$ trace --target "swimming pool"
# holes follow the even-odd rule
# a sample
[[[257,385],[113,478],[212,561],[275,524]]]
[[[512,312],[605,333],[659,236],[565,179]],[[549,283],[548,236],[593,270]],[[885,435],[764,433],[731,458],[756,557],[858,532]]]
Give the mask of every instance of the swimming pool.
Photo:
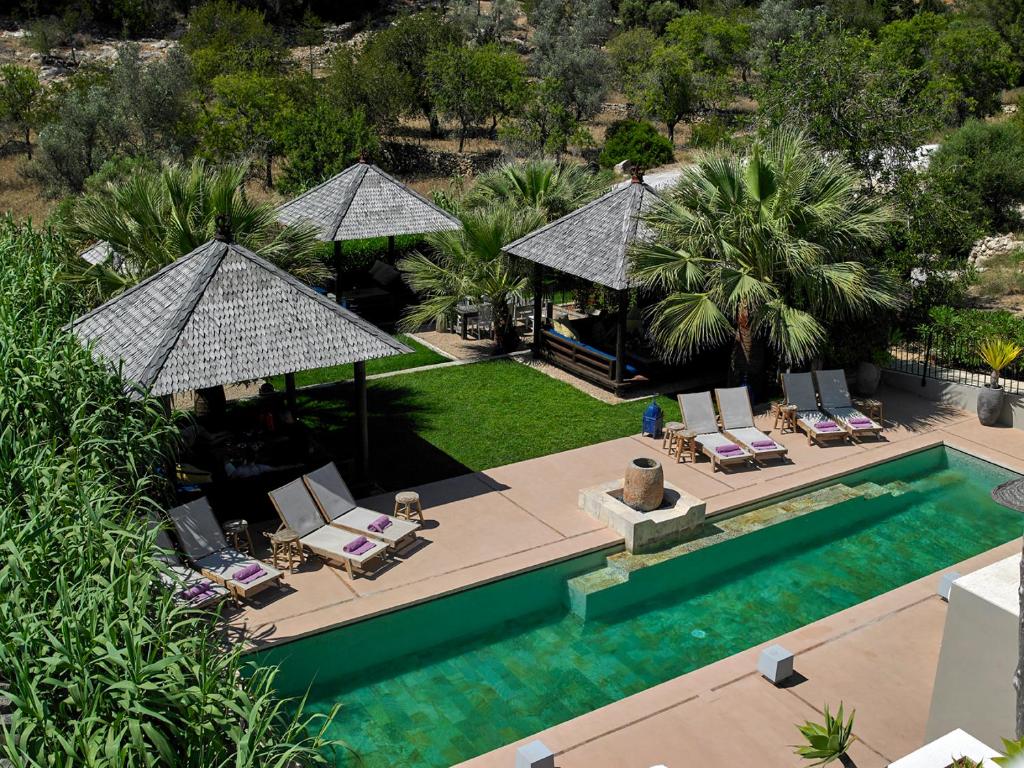
[[[257,664],[280,664],[279,689],[283,695],[302,695],[310,685],[309,709],[326,713],[337,701],[343,705],[328,734],[356,748],[368,768],[391,766],[448,766],[590,711],[851,606],[1020,536],[1024,517],[990,501],[991,488],[1016,474],[951,449],[930,449],[830,481],[850,491],[836,503],[633,573],[628,580],[600,593],[601,610],[585,621],[568,609],[568,580],[604,567],[605,555],[596,553],[254,654]]]

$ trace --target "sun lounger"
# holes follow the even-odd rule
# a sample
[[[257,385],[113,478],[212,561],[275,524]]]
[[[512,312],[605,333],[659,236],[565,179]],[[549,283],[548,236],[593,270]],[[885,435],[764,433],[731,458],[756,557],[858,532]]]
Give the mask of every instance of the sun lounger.
[[[719,431],[709,391],[700,393],[680,394],[678,400],[687,431],[695,433],[695,441],[705,455],[711,460],[714,472],[720,468],[746,463],[752,460],[753,456],[746,448],[723,435]]]
[[[778,443],[756,428],[747,387],[719,388],[714,391],[718,405],[724,434],[747,449],[758,462],[773,459],[785,459],[788,449],[784,446]]]
[[[814,372],[822,409],[826,412],[853,437],[860,438],[866,435],[879,436],[884,427],[865,415],[853,405],[848,388],[844,372],[840,370],[822,370]]]
[[[420,524],[359,507],[344,480],[332,462],[312,472],[303,476],[303,482],[326,521],[333,526],[385,542],[393,549],[400,549],[415,542]]]
[[[352,580],[356,573],[368,574],[384,563],[388,545],[379,541],[371,541],[367,537],[327,525],[301,477],[271,492],[269,496],[283,523],[297,533],[303,546],[326,560],[342,564]],[[363,543],[358,547],[360,538]]]
[[[782,382],[787,404],[796,407],[796,426],[807,434],[809,445],[816,441],[820,444],[833,440],[846,440],[849,436],[848,432],[836,423],[833,418],[819,407],[811,373],[782,373]]]
[[[184,552],[204,576],[224,585],[233,594],[242,598],[248,598],[272,586],[279,585],[283,577],[282,572],[228,546],[221,529],[206,498],[201,498],[172,509],[168,513],[174,525]]]
[[[156,557],[166,565],[166,571],[160,574],[161,583],[172,593],[175,600],[181,604],[196,608],[207,608],[219,604],[231,594],[223,585],[208,580],[198,572],[185,565],[174,549],[173,544],[167,532],[161,528],[161,522],[154,516],[150,516],[150,523],[157,533],[155,542],[159,550]]]

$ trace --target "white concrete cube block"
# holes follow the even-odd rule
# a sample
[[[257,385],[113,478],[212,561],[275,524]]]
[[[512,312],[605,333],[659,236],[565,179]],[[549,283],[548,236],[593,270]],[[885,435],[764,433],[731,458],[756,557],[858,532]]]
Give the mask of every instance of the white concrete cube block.
[[[774,644],[762,650],[759,658],[757,668],[760,673],[771,682],[777,684],[783,681],[792,675],[794,670],[794,654],[778,644]]]
[[[515,768],[554,768],[554,753],[539,740],[536,740],[516,749]]]
[[[948,601],[953,582],[960,578],[961,574],[955,571],[951,571],[945,573],[941,576],[937,593],[942,599]]]

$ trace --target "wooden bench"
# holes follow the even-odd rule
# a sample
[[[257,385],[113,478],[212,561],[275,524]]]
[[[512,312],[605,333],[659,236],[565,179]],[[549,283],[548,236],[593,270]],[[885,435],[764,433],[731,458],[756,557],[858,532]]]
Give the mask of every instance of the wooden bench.
[[[542,346],[545,356],[557,365],[585,379],[605,388],[619,389],[620,385],[616,381],[616,361],[614,356],[553,331],[545,330],[542,334]],[[627,384],[637,373],[634,367],[627,363],[623,384]]]

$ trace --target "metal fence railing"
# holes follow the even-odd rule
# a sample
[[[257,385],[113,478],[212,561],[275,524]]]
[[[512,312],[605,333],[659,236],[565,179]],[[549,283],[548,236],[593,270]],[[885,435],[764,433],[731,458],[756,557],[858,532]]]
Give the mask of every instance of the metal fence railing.
[[[989,383],[991,371],[977,353],[975,347],[955,338],[932,332],[924,338],[899,342],[890,348],[890,360],[886,367],[890,370],[921,376],[922,386],[930,379],[972,386],[981,387]],[[1024,394],[1024,360],[1019,359],[1014,364],[1003,371],[1000,378],[1000,383],[1008,394]]]

